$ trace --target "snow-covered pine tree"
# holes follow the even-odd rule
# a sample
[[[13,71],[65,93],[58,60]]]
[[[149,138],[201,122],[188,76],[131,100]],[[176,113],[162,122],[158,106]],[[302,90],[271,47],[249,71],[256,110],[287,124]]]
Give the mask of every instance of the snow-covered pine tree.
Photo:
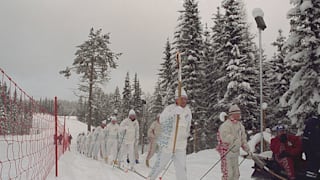
[[[142,112],[143,104],[142,99],[141,97],[142,93],[140,85],[138,78],[137,73],[135,73],[133,84],[133,93],[131,101],[132,107],[135,111],[137,114],[137,116],[140,120],[142,117]]]
[[[202,127],[204,123],[199,121],[203,121],[202,116],[204,112],[204,106],[203,102],[206,97],[203,96],[204,92],[204,84],[202,83],[204,79],[203,75],[204,71],[203,72],[204,68],[202,52],[203,47],[202,30],[200,18],[199,14],[198,3],[193,0],[184,0],[183,7],[184,9],[180,11],[180,16],[178,20],[178,24],[177,29],[174,35],[174,49],[181,54],[182,66],[182,79],[183,88],[187,91],[189,104],[191,108],[193,117],[192,121],[192,128],[196,127],[193,125],[198,124],[200,135],[202,132]],[[188,142],[187,154],[193,152],[194,148],[194,142]],[[191,129],[191,135],[193,135],[193,129]]]
[[[240,105],[242,112],[243,125],[248,129],[252,129],[253,122],[256,122],[256,113],[258,108],[257,97],[257,93],[253,89],[253,80],[257,75],[256,68],[254,65],[253,51],[248,47],[250,39],[248,39],[248,26],[246,20],[246,15],[242,0],[224,0],[222,6],[225,10],[224,38],[226,43],[223,49],[223,58],[226,62],[225,76],[220,78],[224,80],[227,86],[222,86],[219,88],[220,94],[224,94],[222,99],[218,102],[217,107],[226,109],[230,104],[235,103]]]
[[[121,97],[120,92],[118,86],[117,86],[113,95],[112,102],[111,101],[111,106],[113,110],[113,115],[117,117],[118,119],[118,114],[121,109]]]
[[[175,62],[174,64],[175,60],[172,53],[172,48],[168,38],[167,39],[164,52],[163,62],[160,64],[161,66],[159,70],[160,72],[158,73],[159,77],[159,81],[160,89],[159,93],[161,93],[162,99],[163,100],[162,105],[166,105],[170,104],[174,102],[174,94],[177,83],[176,81],[177,79],[178,78],[174,77],[175,66],[174,68]]]
[[[207,96],[205,101],[207,109],[206,120],[204,127],[206,134],[206,138],[208,142],[217,142],[216,133],[220,123],[219,116],[220,112],[224,111],[224,109],[219,109],[216,105],[219,99],[223,98],[217,93],[221,92],[219,90],[224,84],[224,79],[219,79],[223,76],[225,64],[223,65],[225,62],[223,58],[223,47],[225,43],[224,41],[225,39],[223,35],[224,25],[225,21],[223,16],[220,11],[220,7],[217,7],[217,11],[212,19],[214,23],[211,29],[211,33],[207,32],[204,33],[205,37],[204,46],[205,72],[205,92]],[[215,147],[216,143],[207,143],[207,147],[211,148]],[[210,36],[210,38],[206,36]]]
[[[130,110],[132,107],[131,105],[132,91],[131,87],[130,82],[129,72],[128,71],[125,78],[125,82],[122,94],[122,105],[120,117],[121,118],[120,120],[121,122],[124,118],[128,117],[128,114]]]
[[[111,96],[107,94],[105,94],[101,88],[96,88],[94,89],[93,100],[93,121],[93,125],[95,126],[99,126],[101,123],[101,121],[108,119],[112,113],[111,104]]]
[[[93,89],[97,83],[102,83],[108,80],[109,73],[110,68],[116,68],[118,64],[114,61],[122,54],[111,51],[109,47],[110,42],[110,38],[109,34],[102,34],[102,29],[95,31],[91,27],[89,35],[89,39],[77,47],[80,48],[75,52],[76,57],[73,63],[71,68],[67,67],[66,69],[59,72],[68,78],[71,74],[71,70],[73,70],[78,74],[82,74],[81,81],[87,89],[88,97],[88,131],[91,131],[92,119],[92,114],[93,106],[92,108],[93,96]]]
[[[289,16],[291,26],[289,38],[286,43],[286,47],[288,47],[288,53],[285,58],[294,74],[291,80],[289,90],[282,96],[282,105],[289,105],[290,109],[287,114],[293,124],[296,124],[301,131],[306,116],[310,113],[320,113],[320,96],[319,92],[320,88],[320,47],[320,20],[319,22],[320,14],[320,0],[294,0],[292,2],[294,6],[288,13],[288,18]]]
[[[286,38],[282,33],[281,28],[278,32],[279,34],[275,41],[271,43],[275,48],[276,46],[276,51],[272,57],[270,61],[267,62],[267,66],[271,68],[266,72],[267,76],[266,85],[264,88],[270,91],[269,95],[269,99],[267,113],[267,118],[268,120],[266,126],[272,127],[280,122],[283,123],[289,119],[285,117],[288,109],[280,106],[280,98],[289,88],[289,78],[288,74],[290,74],[290,69],[286,65],[284,59],[287,53],[287,49],[284,46]]]
[[[158,114],[162,112],[164,105],[163,107],[162,100],[162,96],[161,91],[160,80],[159,80],[156,85],[154,93],[153,93],[151,105],[150,109],[152,113],[152,117],[156,117],[157,115]]]
[[[214,133],[215,125],[214,121],[211,119],[212,113],[211,109],[212,105],[216,103],[217,102],[216,93],[216,88],[214,87],[214,83],[213,83],[216,78],[216,72],[214,61],[214,50],[212,46],[213,45],[211,35],[207,26],[208,25],[205,26],[204,35],[203,59],[204,61],[204,81],[205,87],[203,96],[207,97],[203,103],[204,103],[205,111],[202,115],[203,115],[202,119],[204,120],[202,128],[203,128],[203,130],[201,134],[196,133],[197,135],[195,140],[200,139],[200,149],[210,149],[216,146],[212,143],[206,143],[208,142],[212,142],[216,141],[216,133]]]
[[[140,128],[139,129],[139,135],[141,144],[143,142],[144,132],[146,128],[145,127],[147,123],[146,121],[148,121],[143,117],[144,115],[144,108],[143,110],[145,100],[142,100],[141,95],[142,95],[142,91],[140,86],[137,73],[135,73],[133,84],[133,93],[131,101],[132,101],[132,108],[135,110]]]

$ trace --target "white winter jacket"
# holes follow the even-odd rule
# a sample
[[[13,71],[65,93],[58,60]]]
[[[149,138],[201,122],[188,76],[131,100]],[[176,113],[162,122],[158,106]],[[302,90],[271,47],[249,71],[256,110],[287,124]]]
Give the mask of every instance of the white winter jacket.
[[[177,110],[178,106],[175,104],[171,104],[164,109],[160,116],[161,132],[161,134],[158,140],[158,144],[162,147],[163,147],[165,151],[170,152],[172,152],[173,148],[175,132],[176,125],[177,119]],[[190,128],[192,116],[189,106],[186,106],[183,110],[180,116],[178,127],[177,137],[176,144],[176,150],[185,150],[187,145],[187,139],[190,134]]]
[[[137,142],[138,142],[139,138],[139,124],[137,120],[137,119],[133,121],[131,119],[127,118],[120,123],[120,127],[122,132],[122,134],[120,138],[122,138],[123,133],[125,135],[123,141],[124,144],[133,144]]]
[[[107,126],[106,131],[108,140],[118,140],[119,136],[120,128],[118,124],[114,124],[110,123]]]

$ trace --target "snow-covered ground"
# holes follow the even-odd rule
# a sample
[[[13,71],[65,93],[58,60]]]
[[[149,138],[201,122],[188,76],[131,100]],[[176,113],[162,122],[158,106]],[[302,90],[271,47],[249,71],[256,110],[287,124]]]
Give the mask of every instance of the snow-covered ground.
[[[103,179],[106,180],[139,180],[143,178],[131,172],[125,173],[116,168],[114,168],[110,165],[104,163],[103,160],[94,160],[78,153],[76,150],[76,138],[79,132],[86,132],[87,126],[84,124],[78,121],[73,117],[66,117],[66,126],[74,138],[73,139],[71,147],[71,151],[67,151],[59,160],[58,177],[55,177],[55,169],[53,168],[48,177],[47,180],[99,180]],[[189,180],[197,180],[214,164],[218,161],[220,157],[216,150],[212,149],[213,150],[206,150],[191,154],[187,156],[187,171]],[[246,159],[240,166],[240,180],[246,180],[251,179],[253,161]],[[220,163],[202,180],[214,180],[221,179]],[[146,154],[142,154],[140,157],[140,163],[136,167],[137,171],[145,175],[151,170],[144,165]],[[175,174],[173,163],[168,171],[162,179],[165,180],[175,180]],[[150,164],[154,163],[153,159],[151,159]],[[238,161],[241,162],[242,158],[241,156]]]

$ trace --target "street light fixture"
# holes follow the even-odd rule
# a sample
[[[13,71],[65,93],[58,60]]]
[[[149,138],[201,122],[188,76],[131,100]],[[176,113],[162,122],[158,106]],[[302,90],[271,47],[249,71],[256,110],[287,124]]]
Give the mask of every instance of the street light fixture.
[[[263,94],[262,75],[262,42],[261,33],[266,27],[266,25],[263,19],[264,14],[261,8],[254,8],[252,12],[253,17],[254,17],[257,24],[257,27],[259,31],[259,50],[260,68],[260,122],[261,140],[260,144],[261,146],[260,151],[263,152],[263,110]]]

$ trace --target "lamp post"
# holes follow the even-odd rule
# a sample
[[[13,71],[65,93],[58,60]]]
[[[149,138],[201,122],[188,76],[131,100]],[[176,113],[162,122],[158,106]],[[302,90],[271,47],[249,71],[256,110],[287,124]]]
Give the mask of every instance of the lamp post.
[[[266,125],[265,121],[266,115],[266,110],[268,106],[268,104],[264,102],[265,103],[262,103],[263,116],[262,121],[263,122],[262,125],[262,132],[264,131],[265,131],[265,123]],[[262,153],[264,151],[264,143],[265,144],[263,140],[262,139],[262,143],[263,145],[260,147],[262,147],[261,150]],[[260,133],[262,134],[263,134],[263,133]]]
[[[260,122],[261,140],[260,144],[261,146],[260,151],[263,152],[263,106],[263,94],[262,75],[262,42],[261,33],[266,27],[266,25],[263,19],[263,17],[264,13],[263,13],[262,9],[258,8],[254,8],[256,9],[253,9],[252,14],[255,19],[258,28],[259,34],[259,50],[260,68]]]

